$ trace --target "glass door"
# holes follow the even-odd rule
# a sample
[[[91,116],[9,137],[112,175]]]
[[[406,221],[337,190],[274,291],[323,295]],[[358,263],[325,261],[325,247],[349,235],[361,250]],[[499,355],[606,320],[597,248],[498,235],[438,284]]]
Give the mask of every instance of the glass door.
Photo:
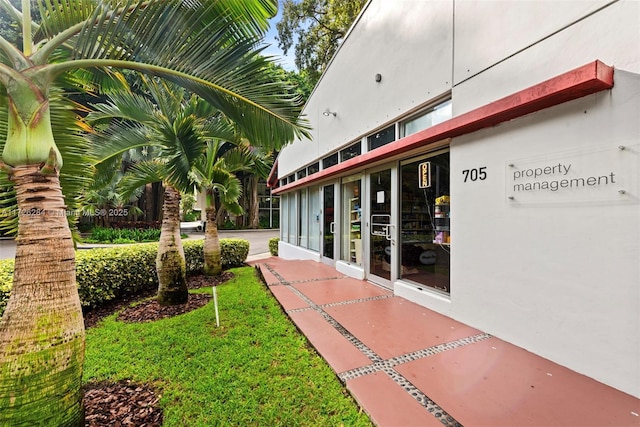
[[[450,249],[451,245],[450,210],[450,180],[449,151],[436,153],[403,162],[400,169],[400,185],[401,215],[399,229],[400,265],[399,278],[448,293],[450,292]]]
[[[333,264],[334,256],[334,244],[335,222],[335,203],[334,184],[323,186],[323,246],[322,254],[323,262],[330,264]]]
[[[341,188],[341,202],[340,239],[340,260],[344,261],[350,264],[358,266],[362,266],[362,213],[361,190],[361,176],[343,178]]]
[[[392,213],[396,204],[393,200],[392,185],[392,172],[390,168],[381,171],[370,173],[368,181],[369,194],[368,231],[367,235],[368,241],[368,257],[369,265],[368,272],[369,280],[387,287],[391,287],[392,270],[395,263],[394,226],[395,221]]]

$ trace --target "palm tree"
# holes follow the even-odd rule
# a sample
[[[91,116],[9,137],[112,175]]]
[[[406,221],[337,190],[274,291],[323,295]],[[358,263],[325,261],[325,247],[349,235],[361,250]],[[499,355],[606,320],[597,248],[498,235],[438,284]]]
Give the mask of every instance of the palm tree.
[[[216,218],[217,214],[216,203],[217,198],[221,207],[233,214],[240,215],[243,211],[239,201],[242,191],[242,185],[235,173],[246,171],[251,171],[255,172],[264,166],[264,155],[261,150],[250,147],[245,140],[244,144],[233,144],[228,141],[217,139],[208,140],[205,155],[194,164],[193,175],[198,189],[205,194],[206,204],[205,208],[206,222],[204,249],[204,269],[205,275],[214,276],[220,274],[222,270],[221,253]]]
[[[181,193],[193,191],[195,183],[190,170],[205,150],[206,141],[212,138],[236,139],[236,133],[229,122],[200,97],[193,95],[188,97],[186,91],[175,85],[141,76],[140,88],[146,95],[132,92],[128,86],[111,93],[109,102],[96,105],[94,111],[86,117],[99,129],[104,121],[109,123],[108,127],[92,136],[96,158],[100,159],[99,168],[104,163],[111,165],[113,161],[133,147],[143,147],[156,150],[154,159],[137,162],[129,167],[120,183],[125,199],[132,192],[149,183],[161,182],[165,188],[161,233],[156,263],[159,284],[157,300],[160,305],[174,305],[187,303],[188,291],[186,279],[186,263],[180,235],[180,205]]]
[[[0,0],[0,8],[20,26],[23,45],[19,47],[0,36],[0,85],[7,94],[6,138],[0,167],[11,177],[16,193],[19,221],[13,289],[0,325],[0,425],[45,425],[68,426],[82,424],[81,378],[84,355],[84,327],[75,278],[75,254],[59,177],[63,159],[52,130],[53,95],[61,79],[76,70],[112,67],[134,70],[170,80],[200,95],[236,123],[251,140],[285,143],[305,130],[298,120],[300,108],[283,85],[269,80],[260,72],[268,61],[260,56],[257,45],[277,7],[276,0],[122,0],[37,0],[42,21],[37,24],[31,20],[31,0],[22,0],[22,11],[15,9],[8,0]]]

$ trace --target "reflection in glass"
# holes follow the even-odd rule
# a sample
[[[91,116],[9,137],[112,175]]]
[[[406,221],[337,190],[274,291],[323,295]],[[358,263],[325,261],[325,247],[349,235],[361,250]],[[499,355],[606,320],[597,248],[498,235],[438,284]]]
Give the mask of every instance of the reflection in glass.
[[[370,273],[388,280],[390,280],[391,272],[391,247],[390,243],[391,205],[390,195],[391,193],[391,170],[387,169],[376,173],[371,174],[370,181],[370,234],[370,248],[369,252],[370,260]]]
[[[298,245],[305,248],[307,247],[308,227],[308,218],[309,220],[307,201],[307,190],[305,189],[299,192],[299,225],[298,229],[299,235]]]
[[[401,231],[400,235],[401,253],[401,266],[400,277],[427,286],[446,292],[450,292],[450,246],[451,242],[449,184],[449,152],[401,166]],[[426,188],[421,188],[420,164],[428,162],[429,179],[421,180],[430,185]]]
[[[361,234],[362,218],[362,210],[360,194],[361,190],[361,182],[359,179],[342,184],[342,218],[341,255],[341,259],[356,265],[361,265],[362,261],[362,238]]]
[[[320,219],[321,215],[320,202],[320,191],[319,187],[313,187],[309,189],[309,238],[308,236],[309,244],[309,249],[320,252]]]
[[[444,102],[425,112],[421,115],[405,122],[402,127],[402,137],[407,136],[417,132],[428,128],[452,118],[452,103],[450,99]]]
[[[324,217],[323,226],[324,230],[323,237],[323,256],[332,259],[334,258],[334,237],[333,233],[334,229],[334,185],[328,185],[324,187],[323,194],[323,207]]]

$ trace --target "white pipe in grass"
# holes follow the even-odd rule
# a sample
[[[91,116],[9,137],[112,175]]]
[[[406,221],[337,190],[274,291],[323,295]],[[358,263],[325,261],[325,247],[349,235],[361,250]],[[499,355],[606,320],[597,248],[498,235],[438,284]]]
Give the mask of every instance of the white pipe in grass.
[[[217,300],[217,293],[216,286],[212,286],[212,291],[213,295],[215,312],[216,322],[216,326],[218,327],[220,326],[219,321],[218,305]]]

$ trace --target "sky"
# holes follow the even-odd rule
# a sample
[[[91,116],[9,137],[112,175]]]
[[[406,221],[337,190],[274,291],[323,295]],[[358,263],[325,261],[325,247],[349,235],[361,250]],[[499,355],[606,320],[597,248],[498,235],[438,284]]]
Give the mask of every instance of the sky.
[[[278,42],[275,38],[277,34],[276,23],[280,21],[282,6],[279,6],[278,13],[274,18],[270,20],[270,28],[264,39],[265,44],[271,45],[264,52],[265,55],[273,56],[279,59],[278,63],[284,68],[289,71],[295,71],[296,69],[294,62],[294,56],[293,49],[290,49],[287,56],[284,56],[282,50],[278,48]]]

